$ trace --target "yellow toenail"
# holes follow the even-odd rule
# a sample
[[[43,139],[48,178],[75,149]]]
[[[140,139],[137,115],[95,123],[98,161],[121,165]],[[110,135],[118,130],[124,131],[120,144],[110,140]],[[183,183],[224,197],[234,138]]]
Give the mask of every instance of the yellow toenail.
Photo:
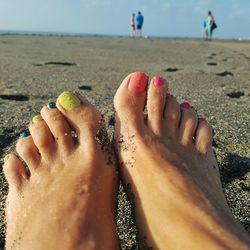
[[[37,115],[32,118],[32,122],[36,123],[42,121],[43,119],[41,115]]]
[[[66,110],[71,110],[79,106],[80,106],[81,102],[80,101],[73,93],[69,92],[64,92],[58,97],[58,101],[62,107]]]
[[[4,164],[10,157],[10,155],[6,155],[3,159]]]

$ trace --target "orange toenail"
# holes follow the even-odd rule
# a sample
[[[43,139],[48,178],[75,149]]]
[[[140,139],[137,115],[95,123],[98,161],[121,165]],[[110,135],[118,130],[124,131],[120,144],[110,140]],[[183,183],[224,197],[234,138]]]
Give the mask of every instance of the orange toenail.
[[[146,91],[146,89],[148,81],[148,76],[143,72],[136,72],[132,74],[130,79],[129,82],[128,88],[131,92],[138,93],[142,93]]]

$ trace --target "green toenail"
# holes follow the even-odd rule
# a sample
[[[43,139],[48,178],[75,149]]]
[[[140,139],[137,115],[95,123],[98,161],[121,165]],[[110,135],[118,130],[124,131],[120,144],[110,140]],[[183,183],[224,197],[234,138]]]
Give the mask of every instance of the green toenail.
[[[20,138],[24,138],[29,136],[30,134],[29,130],[25,130],[20,133]]]
[[[7,161],[10,157],[10,155],[6,155],[3,159],[4,164],[6,161],[7,163]]]
[[[42,116],[41,115],[37,115],[33,117],[32,120],[33,123],[37,123],[43,120]]]
[[[73,93],[69,92],[64,92],[58,97],[58,101],[62,107],[66,110],[72,110],[77,107],[80,106],[81,102]]]

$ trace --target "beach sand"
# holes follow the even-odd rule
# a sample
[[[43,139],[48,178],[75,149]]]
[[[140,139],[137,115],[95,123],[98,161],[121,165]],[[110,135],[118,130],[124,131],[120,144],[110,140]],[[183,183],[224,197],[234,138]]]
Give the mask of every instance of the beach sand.
[[[2,158],[6,153],[14,151],[14,146],[20,131],[25,128],[33,116],[39,113],[42,106],[50,101],[54,101],[63,90],[77,90],[85,96],[101,110],[107,123],[109,135],[111,136],[114,128],[114,115],[112,105],[113,97],[120,83],[127,74],[136,71],[146,71],[150,78],[157,74],[164,76],[169,83],[169,88],[179,101],[187,100],[197,109],[199,114],[206,116],[213,127],[215,135],[214,146],[218,158],[224,189],[228,203],[237,219],[242,223],[246,230],[250,233],[250,149],[249,145],[250,69],[250,42],[218,41],[208,42],[196,40],[138,39],[102,37],[5,36],[0,36],[0,154]],[[120,187],[117,219],[122,249],[137,249],[136,238],[136,229],[130,203]],[[4,236],[4,229],[3,210],[7,186],[1,172],[0,182],[1,194],[1,243],[3,248]]]

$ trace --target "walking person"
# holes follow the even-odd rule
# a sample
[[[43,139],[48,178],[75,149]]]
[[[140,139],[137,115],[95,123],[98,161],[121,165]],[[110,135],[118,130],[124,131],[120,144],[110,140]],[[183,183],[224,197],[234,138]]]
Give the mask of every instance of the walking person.
[[[130,20],[131,31],[130,35],[131,37],[135,37],[136,33],[135,24],[135,13],[132,13]]]
[[[211,41],[212,39],[213,30],[218,27],[217,26],[215,23],[214,16],[213,16],[211,11],[208,11],[208,16],[206,22],[206,40],[207,40]]]
[[[144,20],[144,18],[139,10],[137,17],[136,18],[136,36],[138,37],[142,37],[142,28]]]

